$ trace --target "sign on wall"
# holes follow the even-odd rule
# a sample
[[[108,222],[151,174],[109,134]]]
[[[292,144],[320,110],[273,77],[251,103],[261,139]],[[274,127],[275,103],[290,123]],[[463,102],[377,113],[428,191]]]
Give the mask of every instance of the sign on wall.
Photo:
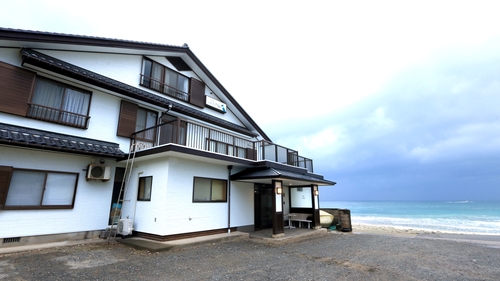
[[[208,96],[206,96],[206,106],[221,112],[224,113],[228,112],[227,111],[227,105],[224,103],[212,98]]]

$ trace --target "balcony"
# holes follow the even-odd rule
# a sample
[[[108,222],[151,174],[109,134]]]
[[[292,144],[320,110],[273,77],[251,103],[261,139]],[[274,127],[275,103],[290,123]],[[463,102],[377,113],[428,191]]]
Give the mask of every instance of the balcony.
[[[172,97],[182,101],[189,101],[189,94],[180,90],[177,89],[160,81],[147,76],[145,76],[141,74],[140,77],[140,85],[144,87],[148,88],[166,95],[170,97]]]
[[[220,131],[178,119],[152,127],[134,133],[132,137],[132,143],[141,143],[141,150],[171,143],[181,145],[192,148],[230,156],[259,161],[266,160],[297,167],[305,168],[309,172],[313,173],[313,164],[312,160],[298,155],[297,151],[264,140],[260,141],[252,141]]]

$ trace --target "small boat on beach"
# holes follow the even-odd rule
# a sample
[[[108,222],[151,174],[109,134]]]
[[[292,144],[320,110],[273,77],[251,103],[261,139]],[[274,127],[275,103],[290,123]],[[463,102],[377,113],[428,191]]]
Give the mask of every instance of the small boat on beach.
[[[320,210],[320,221],[321,227],[326,228],[330,227],[332,224],[334,216],[331,214],[327,212]]]

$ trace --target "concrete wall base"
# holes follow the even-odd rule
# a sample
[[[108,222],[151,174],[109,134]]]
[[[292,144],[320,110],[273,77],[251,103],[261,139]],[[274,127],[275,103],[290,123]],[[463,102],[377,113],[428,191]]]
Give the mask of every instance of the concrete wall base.
[[[18,237],[0,238],[0,248],[16,247],[28,245],[40,244],[58,242],[77,240],[92,239],[99,238],[102,230],[93,230],[91,231],[87,231],[68,233],[45,235]]]

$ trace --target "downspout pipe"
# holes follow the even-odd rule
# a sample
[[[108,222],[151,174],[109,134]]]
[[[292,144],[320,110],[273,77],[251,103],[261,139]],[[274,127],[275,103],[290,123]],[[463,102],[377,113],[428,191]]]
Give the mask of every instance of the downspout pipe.
[[[228,233],[232,232],[231,231],[230,223],[231,213],[231,171],[233,167],[232,165],[229,165],[227,166],[228,170],[228,196],[227,194],[228,200]]]

